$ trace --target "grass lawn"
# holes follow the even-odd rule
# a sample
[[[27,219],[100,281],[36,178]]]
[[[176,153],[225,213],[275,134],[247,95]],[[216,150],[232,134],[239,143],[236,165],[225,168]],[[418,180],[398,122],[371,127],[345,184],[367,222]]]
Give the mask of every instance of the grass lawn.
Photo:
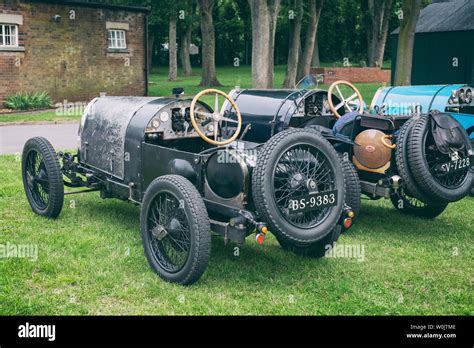
[[[185,94],[191,95],[196,94],[207,87],[198,87],[201,80],[201,68],[193,68],[194,76],[188,77],[178,76],[177,81],[168,81],[168,71],[167,67],[159,67],[153,69],[150,75],[149,94],[159,96],[170,95],[173,87],[183,87],[185,90]],[[245,66],[235,67],[217,67],[217,73],[218,79],[223,86],[218,88],[227,93],[236,86],[243,88],[251,88],[251,66]],[[355,83],[356,86],[360,91],[366,103],[370,105],[370,102],[377,89],[383,84],[380,83]],[[274,88],[281,88],[285,75],[286,66],[282,65],[277,65],[274,70]],[[327,89],[329,86],[324,84],[319,86],[323,89]]]
[[[234,245],[225,245],[221,239],[215,238],[209,267],[199,282],[187,288],[161,281],[150,269],[143,253],[139,232],[139,208],[121,201],[100,199],[97,193],[67,196],[62,214],[57,220],[48,220],[33,214],[26,201],[21,182],[20,163],[15,156],[0,156],[2,183],[0,187],[0,244],[36,245],[38,249],[37,261],[21,258],[0,258],[0,315],[119,314],[396,314],[420,315],[439,314],[473,315],[473,264],[474,198],[468,198],[453,204],[436,220],[430,221],[400,215],[384,200],[363,203],[361,218],[354,227],[340,239],[340,244],[363,245],[365,253],[363,261],[347,258],[308,259],[283,251],[272,236],[263,246],[258,246],[250,236],[236,257]]]
[[[81,115],[72,115],[64,116],[58,115],[54,112],[31,113],[17,114],[4,114],[0,115],[0,123],[28,123],[41,121],[42,122],[51,122],[74,121],[80,119]]]
[[[168,81],[168,71],[167,67],[159,67],[153,69],[149,79],[149,95],[154,96],[170,96],[173,87],[184,87],[186,95],[193,95],[208,87],[198,87],[201,79],[201,68],[194,68],[194,75],[190,77],[179,76],[176,81]],[[218,88],[227,93],[236,86],[247,88],[251,87],[251,66],[242,66],[240,67],[217,67],[218,80],[224,85]],[[46,113],[36,113],[16,115],[0,115],[0,123],[45,121],[57,122],[79,120],[82,114],[64,116],[58,115],[54,112],[48,112]],[[359,89],[366,103],[369,105],[372,98],[376,91],[381,85],[380,83],[368,83],[366,84],[355,84]],[[281,65],[275,67],[275,88],[281,88],[285,74],[285,66]],[[321,84],[321,88],[327,89],[329,86]]]

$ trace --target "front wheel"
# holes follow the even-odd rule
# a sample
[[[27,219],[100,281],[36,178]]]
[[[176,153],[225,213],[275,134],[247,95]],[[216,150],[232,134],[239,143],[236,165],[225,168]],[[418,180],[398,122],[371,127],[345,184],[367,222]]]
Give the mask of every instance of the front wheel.
[[[28,140],[24,147],[22,155],[22,176],[24,188],[27,198],[32,210],[38,214],[50,218],[56,218],[60,213],[62,209],[64,197],[64,190],[63,177],[57,155],[53,147],[48,140],[42,137],[35,137]]]
[[[156,179],[151,183],[146,191],[141,210],[141,229],[142,241],[146,257],[153,270],[162,278],[167,281],[187,285],[196,282],[204,272],[208,264],[211,248],[211,239],[209,219],[205,205],[197,189],[186,178],[175,175],[166,175]]]

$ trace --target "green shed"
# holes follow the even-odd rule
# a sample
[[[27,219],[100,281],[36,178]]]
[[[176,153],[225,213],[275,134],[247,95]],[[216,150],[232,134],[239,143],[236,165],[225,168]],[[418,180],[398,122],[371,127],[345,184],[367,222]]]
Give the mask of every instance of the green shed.
[[[423,9],[420,13],[416,28],[412,67],[412,85],[445,84],[463,83],[474,85],[474,0],[452,0],[450,1],[437,1]],[[391,33],[392,55],[392,74],[391,79],[393,85],[396,63],[399,27]]]

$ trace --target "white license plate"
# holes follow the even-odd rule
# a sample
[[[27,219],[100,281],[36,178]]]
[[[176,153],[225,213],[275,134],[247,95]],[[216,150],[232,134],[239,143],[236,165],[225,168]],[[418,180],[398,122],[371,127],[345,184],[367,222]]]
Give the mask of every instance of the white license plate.
[[[318,192],[306,195],[292,199],[290,199],[288,209],[290,214],[294,214],[302,212],[306,212],[337,205],[337,190],[333,191]]]

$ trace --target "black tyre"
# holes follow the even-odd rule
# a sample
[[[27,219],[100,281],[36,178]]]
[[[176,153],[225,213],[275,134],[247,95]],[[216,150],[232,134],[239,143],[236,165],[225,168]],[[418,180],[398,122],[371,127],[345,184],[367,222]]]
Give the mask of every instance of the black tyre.
[[[408,157],[408,143],[411,136],[412,127],[419,117],[413,117],[406,121],[400,129],[397,139],[395,154],[396,165],[398,173],[402,179],[402,185],[404,190],[408,196],[416,198],[421,201],[434,205],[440,204],[428,196],[420,189],[414,178],[409,166]]]
[[[474,179],[472,179],[470,194],[470,196],[473,196],[474,198]],[[474,139],[470,139],[471,145],[471,149],[474,149]],[[470,171],[472,172],[471,173],[474,173],[474,169]],[[473,175],[474,175],[474,174],[471,174]]]
[[[308,257],[316,258],[320,258],[324,256],[326,252],[333,247],[335,242],[337,242],[342,231],[342,225],[336,225],[330,233],[319,241],[305,247],[300,247],[288,242],[285,240],[277,237],[278,242],[283,249],[293,252],[296,254]]]
[[[141,229],[142,241],[146,257],[153,270],[162,278],[167,281],[187,285],[196,282],[204,272],[208,264],[211,248],[211,239],[209,219],[205,205],[197,189],[185,177],[174,175],[167,175],[155,179],[149,186],[145,194],[141,211]]]
[[[354,166],[345,155],[340,154],[339,156],[341,161],[344,173],[345,181],[345,200],[346,204],[350,206],[355,215],[353,219],[351,226],[352,227],[357,218],[358,218],[361,206],[361,190],[360,181],[358,176],[357,171]],[[342,232],[347,231],[350,227],[346,228],[342,225]]]
[[[448,203],[441,203],[437,205],[433,205],[425,203],[414,197],[413,197],[406,193],[402,189],[397,192],[391,195],[390,199],[394,207],[400,212],[404,214],[409,215],[425,218],[432,219],[436,217],[442,213],[447,207]]]
[[[22,156],[22,174],[24,189],[29,203],[33,211],[38,214],[50,218],[56,218],[60,213],[62,209],[64,197],[64,188],[62,172],[56,152],[48,140],[42,137],[35,137],[28,140],[24,146]]]
[[[305,248],[317,245],[316,243],[332,232],[341,215],[345,197],[344,176],[341,163],[336,152],[329,142],[316,131],[307,129],[288,129],[272,137],[263,147],[259,154],[252,178],[253,197],[256,209],[261,219],[267,222],[271,232],[275,234],[281,243]],[[314,197],[314,204],[305,205],[295,209],[303,199],[313,201]]]
[[[458,151],[458,158],[461,163],[468,164],[459,170],[446,172],[439,170],[439,167],[452,161],[450,155],[441,153],[436,146],[434,139],[431,132],[431,120],[429,115],[422,115],[414,124],[408,147],[408,162],[414,178],[421,190],[433,200],[444,202],[453,202],[461,199],[471,192],[472,175],[470,168],[468,153],[470,149],[469,141],[466,138],[466,145],[463,150]]]

